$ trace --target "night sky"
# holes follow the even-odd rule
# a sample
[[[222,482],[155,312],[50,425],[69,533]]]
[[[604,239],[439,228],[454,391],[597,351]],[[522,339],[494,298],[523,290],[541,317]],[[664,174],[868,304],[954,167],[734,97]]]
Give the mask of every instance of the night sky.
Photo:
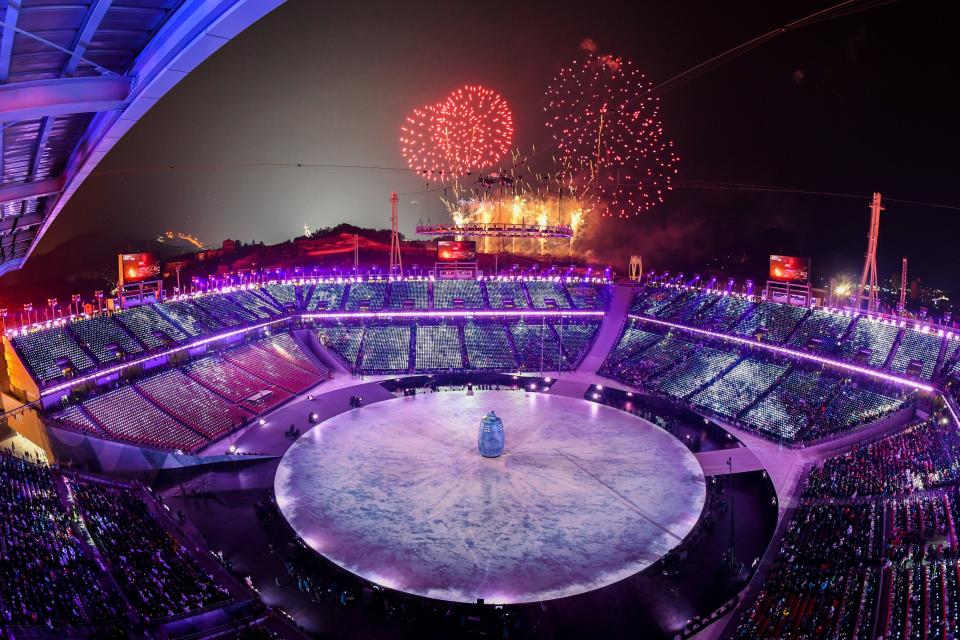
[[[42,252],[80,233],[97,232],[147,238],[167,229],[192,233],[213,244],[227,237],[278,242],[300,234],[305,223],[314,228],[345,222],[376,227],[389,226],[389,191],[400,190],[402,227],[409,234],[419,218],[444,219],[437,193],[419,193],[426,185],[409,171],[230,166],[245,163],[328,163],[403,168],[398,142],[399,126],[409,109],[441,98],[460,85],[479,82],[500,92],[513,106],[519,150],[550,140],[543,126],[543,91],[560,66],[571,62],[583,38],[593,38],[601,51],[632,59],[654,82],[664,80],[722,51],[834,3],[814,2],[726,2],[592,3],[322,2],[315,0],[290,0],[214,55],[170,92],[111,152],[60,215],[41,245]],[[903,0],[785,34],[719,68],[662,95],[662,119],[680,154],[680,178],[860,195],[856,198],[733,190],[677,189],[660,209],[627,222],[606,222],[596,235],[596,255],[617,261],[634,252],[659,268],[694,268],[718,255],[788,253],[812,256],[815,280],[839,273],[859,274],[866,245],[869,195],[874,189],[891,198],[960,205],[954,186],[958,172],[960,47],[953,31],[959,14],[952,3]],[[901,256],[909,256],[913,274],[929,284],[949,287],[960,279],[960,263],[953,258],[953,239],[960,230],[960,210],[889,203],[881,223],[880,277],[899,270]]]

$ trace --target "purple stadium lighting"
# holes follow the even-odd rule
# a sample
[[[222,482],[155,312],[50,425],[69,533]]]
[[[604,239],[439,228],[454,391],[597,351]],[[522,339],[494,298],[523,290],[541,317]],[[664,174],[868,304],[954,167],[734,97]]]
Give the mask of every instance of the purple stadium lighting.
[[[952,401],[947,393],[942,393],[942,395],[944,402],[948,409],[954,421],[954,425],[960,427],[960,418],[954,410],[952,405]]]
[[[130,367],[152,360],[214,342],[236,335],[244,334],[287,321],[287,316],[252,326],[201,339],[191,343],[175,347],[162,352],[156,353],[104,369],[98,370],[91,374],[78,378],[74,378],[69,381],[41,391],[41,397],[48,396],[84,383],[116,373]]]
[[[601,317],[605,315],[605,311],[563,309],[513,309],[509,310],[457,310],[435,311],[390,311],[368,312],[304,313],[300,317],[304,319],[349,319],[353,318],[364,319],[427,318],[493,317],[495,318],[532,316],[539,317]]]
[[[759,348],[774,353],[830,366],[878,379],[895,384],[928,392],[936,392],[933,386],[897,376],[839,361],[783,347],[763,343],[748,339],[687,326],[663,320],[628,314],[630,318],[680,330],[746,346]]]
[[[348,319],[353,318],[366,319],[440,318],[463,317],[523,317],[527,316],[542,317],[602,317],[606,312],[586,310],[528,310],[475,311],[465,310],[435,311],[404,311],[341,313],[308,313],[299,315],[303,319]],[[101,378],[148,361],[167,356],[237,335],[244,334],[288,321],[290,317],[281,317],[249,327],[211,336],[192,342],[96,371],[83,377],[76,378],[41,391],[41,397],[46,397],[96,379]]]

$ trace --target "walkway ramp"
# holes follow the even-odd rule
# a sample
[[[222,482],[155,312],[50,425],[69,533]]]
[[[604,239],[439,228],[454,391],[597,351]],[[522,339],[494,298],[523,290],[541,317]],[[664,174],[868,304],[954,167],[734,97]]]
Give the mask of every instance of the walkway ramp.
[[[624,285],[615,285],[609,311],[605,315],[594,344],[580,365],[578,371],[594,372],[598,370],[617,341],[624,323],[631,298],[635,287]]]
[[[759,460],[750,449],[743,447],[731,449],[726,449],[703,452],[695,454],[706,477],[729,474],[730,468],[727,464],[728,459],[732,461],[733,473],[738,473],[762,470],[763,466]]]
[[[579,399],[583,399],[590,386],[589,382],[580,381],[568,379],[559,379],[550,387],[550,395],[557,395]]]
[[[348,376],[352,375],[350,371],[338,357],[320,343],[315,332],[308,330],[298,330],[291,332],[294,338],[307,352],[318,360],[323,365],[330,370],[332,376],[339,374]]]

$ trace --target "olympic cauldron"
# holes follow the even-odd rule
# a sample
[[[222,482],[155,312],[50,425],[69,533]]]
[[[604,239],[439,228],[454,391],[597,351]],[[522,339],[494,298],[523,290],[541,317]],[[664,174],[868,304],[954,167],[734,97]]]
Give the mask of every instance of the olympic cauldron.
[[[481,455],[488,458],[494,458],[499,456],[503,453],[505,445],[505,438],[503,422],[492,410],[481,420],[478,437],[478,447]]]

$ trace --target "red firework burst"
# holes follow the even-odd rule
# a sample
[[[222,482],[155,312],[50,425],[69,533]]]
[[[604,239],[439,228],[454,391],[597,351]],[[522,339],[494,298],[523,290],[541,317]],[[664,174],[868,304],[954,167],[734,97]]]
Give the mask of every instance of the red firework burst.
[[[405,123],[401,127],[401,152],[407,162],[408,166],[419,174],[429,178],[444,180],[450,174],[450,169],[442,152],[436,136],[438,114],[435,105],[429,105],[414,110],[407,117]]]
[[[492,90],[476,85],[468,85],[454,91],[441,102],[413,110],[401,127],[401,151],[409,166],[419,174],[439,180],[451,179],[493,165],[507,153],[512,142],[513,134],[512,114],[506,100]]]
[[[663,202],[665,193],[669,191],[679,158],[673,148],[673,142],[665,136],[660,119],[660,100],[649,93],[652,85],[629,61],[588,51],[584,58],[561,70],[547,89],[546,125],[551,131],[558,151],[556,159],[585,196],[606,214],[624,217],[649,210]]]

